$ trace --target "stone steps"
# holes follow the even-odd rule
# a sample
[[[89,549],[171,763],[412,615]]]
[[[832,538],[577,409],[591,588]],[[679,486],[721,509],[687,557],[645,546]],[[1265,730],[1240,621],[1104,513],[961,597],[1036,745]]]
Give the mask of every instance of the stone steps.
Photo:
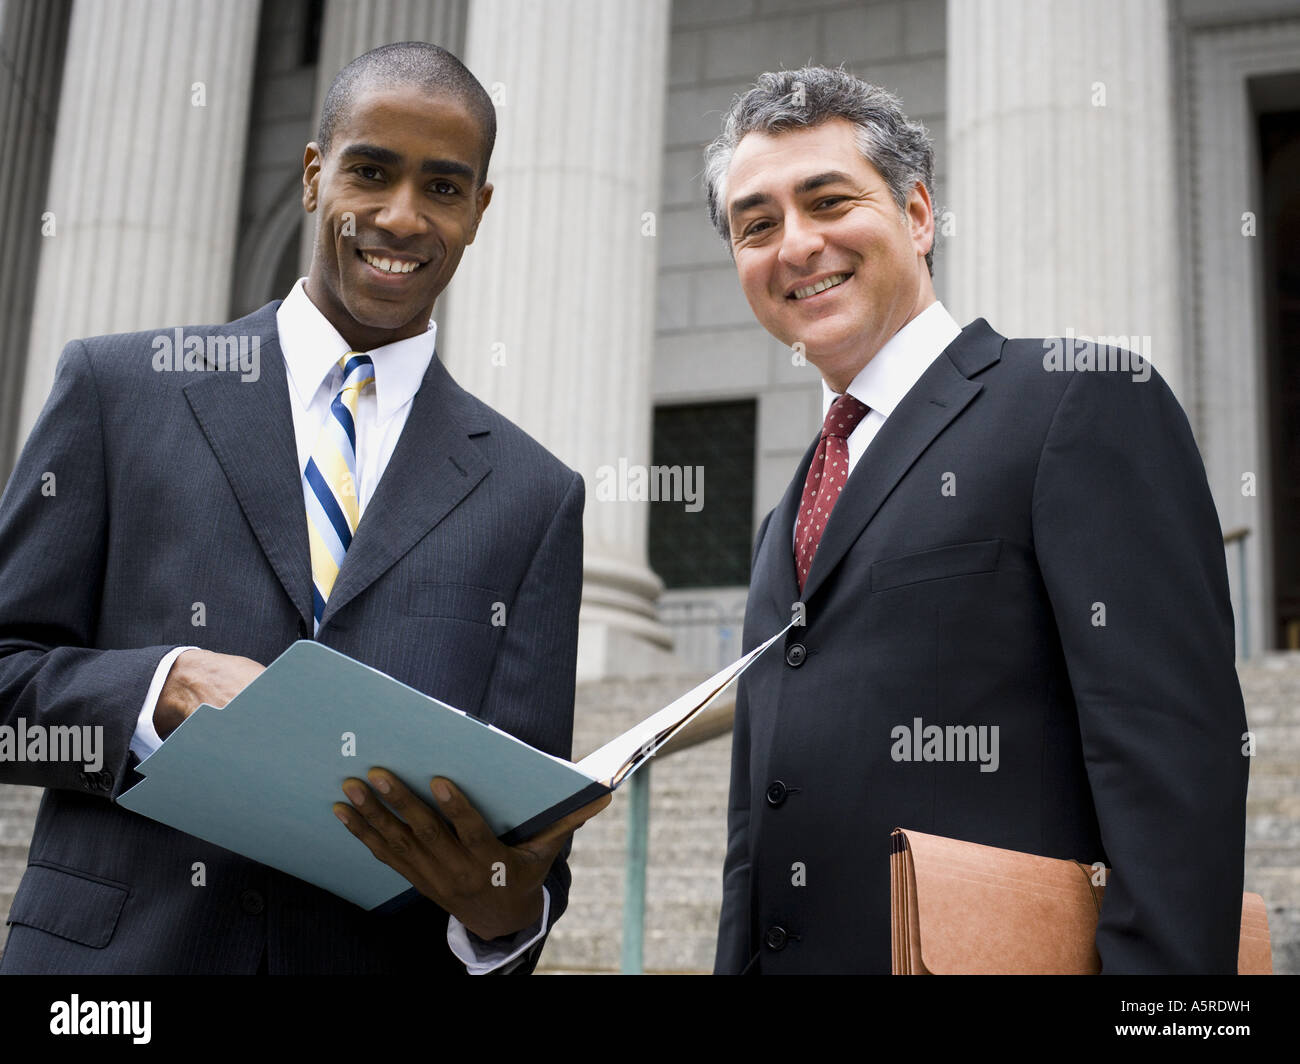
[[[725,815],[730,766],[730,733],[658,758],[651,765],[651,811],[648,853],[644,955],[647,972],[698,972],[711,971],[721,893],[721,871],[725,848]],[[539,971],[619,971],[621,950],[628,806],[626,789],[620,789],[609,809],[583,827],[576,837],[570,863],[574,873],[569,909],[548,940]],[[581,685],[575,712],[575,753],[594,749],[689,689],[703,677],[690,675],[637,683],[618,681]]]
[[[1256,755],[1252,762],[1247,803],[1246,889],[1263,895],[1268,907],[1275,973],[1300,973],[1300,653],[1275,653],[1239,667],[1249,726],[1256,736]]]

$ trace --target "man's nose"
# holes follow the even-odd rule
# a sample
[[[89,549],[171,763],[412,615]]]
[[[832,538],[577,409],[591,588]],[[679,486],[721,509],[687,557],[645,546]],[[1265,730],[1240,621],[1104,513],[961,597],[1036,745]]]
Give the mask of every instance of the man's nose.
[[[428,221],[423,211],[422,197],[418,189],[405,182],[398,182],[392,187],[375,219],[376,225],[397,237],[417,234],[426,231],[428,227]]]
[[[811,257],[824,248],[825,241],[819,226],[800,211],[790,211],[784,219],[779,257],[783,264],[794,267],[803,267]]]

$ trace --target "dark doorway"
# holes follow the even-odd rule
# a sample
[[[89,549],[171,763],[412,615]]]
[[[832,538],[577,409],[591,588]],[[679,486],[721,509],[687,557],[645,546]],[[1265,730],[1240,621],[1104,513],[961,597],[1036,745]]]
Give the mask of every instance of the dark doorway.
[[[1264,332],[1266,343],[1266,398],[1269,421],[1267,436],[1271,461],[1270,483],[1274,582],[1274,620],[1272,646],[1300,650],[1300,108],[1285,110],[1261,110],[1258,119],[1260,153],[1261,211],[1258,222],[1261,241]]]

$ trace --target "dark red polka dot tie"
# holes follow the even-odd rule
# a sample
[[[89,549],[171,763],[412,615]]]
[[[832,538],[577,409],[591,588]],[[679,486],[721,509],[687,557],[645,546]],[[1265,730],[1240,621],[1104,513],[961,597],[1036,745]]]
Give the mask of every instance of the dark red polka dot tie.
[[[848,478],[848,453],[847,437],[869,413],[869,407],[845,393],[834,400],[825,418],[819,443],[808,470],[795,527],[794,551],[798,585],[802,592],[827,520]]]

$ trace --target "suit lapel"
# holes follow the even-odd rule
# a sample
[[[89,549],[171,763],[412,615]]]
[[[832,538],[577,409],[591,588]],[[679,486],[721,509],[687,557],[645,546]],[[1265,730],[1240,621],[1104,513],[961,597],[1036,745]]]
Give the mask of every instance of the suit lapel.
[[[793,603],[800,599],[793,553],[793,524],[801,501],[803,485],[818,442],[815,438],[802,459],[795,476],[788,486],[785,494],[773,513],[754,565],[753,581],[756,585],[770,589],[774,605],[783,616],[789,614]]]
[[[984,386],[968,378],[999,359],[1002,340],[982,318],[971,324],[940,354],[893,411],[856,465],[832,511],[816,553],[802,596],[807,602],[836,567],[904,475],[939,434],[968,406]],[[798,483],[806,473],[806,463]]]
[[[304,505],[286,505],[286,500],[303,500],[286,373],[278,339],[275,315],[277,300],[231,326],[231,334],[260,337],[259,378],[245,382],[238,373],[212,372],[185,386],[184,394],[216,457],[257,540],[286,593],[310,626],[311,618],[311,576]]]
[[[435,352],[393,453],[360,522],[329,597],[322,620],[322,629],[332,616],[373,583],[450,512],[473,490],[492,468],[469,436],[489,431],[462,390],[451,378]]]

